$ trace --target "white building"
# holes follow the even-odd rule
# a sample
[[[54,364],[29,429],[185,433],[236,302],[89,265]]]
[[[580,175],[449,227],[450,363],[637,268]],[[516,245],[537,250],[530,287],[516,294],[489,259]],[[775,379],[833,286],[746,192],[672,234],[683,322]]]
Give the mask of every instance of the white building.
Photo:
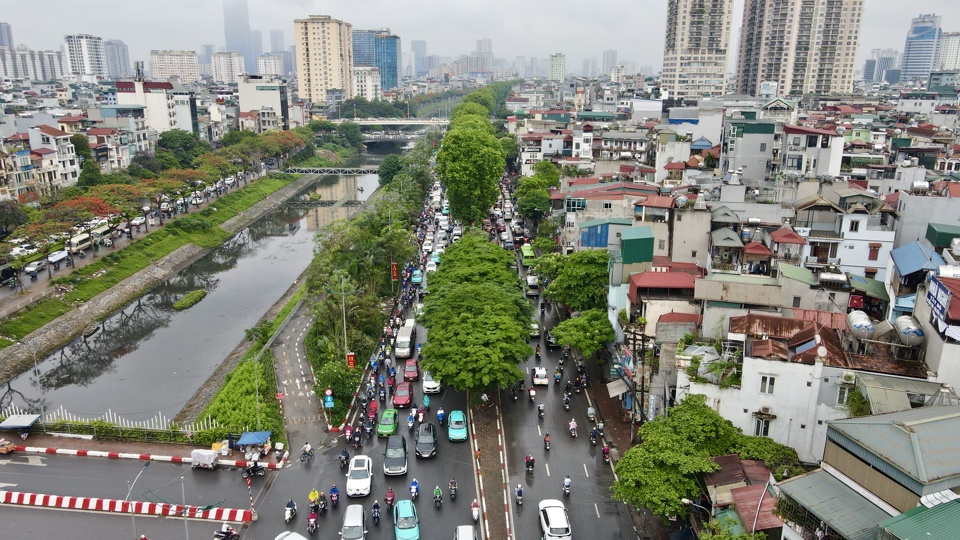
[[[836,177],[840,175],[844,139],[836,131],[792,125],[788,125],[783,128],[784,134],[781,152],[781,170],[786,173],[795,172],[803,175],[812,174],[816,176],[825,175]]]
[[[85,76],[93,77],[92,81],[107,76],[107,64],[104,43],[102,38],[86,34],[64,36],[66,47],[68,72],[81,78]]]
[[[566,75],[565,56],[563,53],[556,53],[550,55],[549,59],[550,63],[548,79],[555,81],[563,81]]]
[[[946,32],[941,34],[939,45],[938,58],[936,64],[936,70],[955,70],[960,69],[960,32]]]
[[[80,168],[74,145],[70,140],[71,134],[47,125],[41,125],[29,129],[30,145],[32,150],[43,148],[56,152],[58,164],[57,183],[59,188],[76,185],[79,176]]]
[[[353,66],[353,89],[355,97],[362,97],[370,101],[380,100],[382,97],[381,90],[380,73],[378,68],[374,66]]]
[[[675,97],[681,99],[696,99],[724,95],[726,88],[726,75],[730,43],[733,0],[708,0],[702,1],[676,0],[668,3],[662,76],[662,85]]]
[[[266,77],[258,75],[243,75],[238,83],[239,106],[241,111],[245,112],[269,110],[274,113],[271,119],[266,117],[258,119],[258,132],[266,131],[269,126],[274,126],[278,129],[289,129],[288,95],[287,86],[284,80],[279,78]]]
[[[343,21],[334,19],[327,15],[312,15],[305,19],[295,19],[294,24],[294,33],[299,96],[311,102],[322,103],[328,100],[328,91],[340,90],[343,99],[353,98],[353,85],[352,81],[353,69],[352,25]],[[338,93],[331,91],[331,96]]]
[[[145,116],[146,126],[160,133],[174,129],[182,129],[186,131],[192,131],[192,125],[181,126],[177,124],[176,104],[173,92],[173,84],[166,82],[138,81],[118,81],[116,85],[117,93],[117,104],[122,106],[137,105],[145,107]]]
[[[173,77],[178,77],[181,82],[188,84],[199,81],[201,77],[197,53],[193,51],[173,50],[152,50],[150,63],[152,78],[161,81],[168,81]]]
[[[272,54],[268,54],[257,57],[257,70],[259,75],[271,75],[276,76],[284,74],[282,67],[282,61],[280,57]]]
[[[230,52],[216,53],[212,55],[212,70],[214,82],[227,83],[237,83],[245,72],[244,63],[244,57],[242,53]]]

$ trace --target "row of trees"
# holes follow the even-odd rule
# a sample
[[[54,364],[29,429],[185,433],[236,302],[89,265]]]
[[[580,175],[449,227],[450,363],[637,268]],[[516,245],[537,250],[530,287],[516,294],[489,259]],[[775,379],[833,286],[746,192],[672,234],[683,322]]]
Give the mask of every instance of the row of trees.
[[[315,321],[306,340],[308,354],[317,375],[317,390],[322,391],[329,387],[333,390],[336,405],[331,414],[333,423],[339,423],[345,415],[352,396],[363,374],[363,369],[348,369],[344,359],[344,340],[351,351],[355,353],[358,365],[362,367],[376,348],[386,320],[380,299],[391,294],[395,285],[391,280],[391,264],[395,263],[402,268],[404,262],[415,259],[417,248],[411,227],[418,218],[424,195],[423,187],[431,181],[430,166],[433,145],[437,142],[436,135],[429,135],[401,157],[390,158],[397,166],[388,180],[381,179],[382,186],[375,201],[348,221],[337,221],[326,226],[317,236],[317,249],[309,274],[309,294],[317,300],[312,307]],[[344,336],[343,318],[344,312],[346,317],[346,336]]]

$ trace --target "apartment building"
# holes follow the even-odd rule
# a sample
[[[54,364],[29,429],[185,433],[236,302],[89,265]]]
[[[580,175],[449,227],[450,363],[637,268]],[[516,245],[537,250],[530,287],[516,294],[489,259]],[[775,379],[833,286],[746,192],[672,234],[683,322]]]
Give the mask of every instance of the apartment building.
[[[107,77],[107,62],[103,38],[86,34],[64,35],[66,47],[68,72],[81,78],[87,77],[102,78]]]
[[[276,76],[285,74],[283,70],[283,64],[281,56],[270,54],[257,57],[257,73],[260,75],[271,75]]]
[[[216,53],[211,56],[213,80],[216,82],[230,84],[237,83],[245,72],[244,61],[244,56],[242,53],[230,52]]]
[[[372,66],[353,66],[353,73],[354,97],[362,97],[370,101],[380,100],[382,97],[381,88],[380,73],[379,68]]]
[[[864,6],[863,0],[814,0],[802,2],[787,0],[747,0],[744,11],[737,66],[737,92],[753,96],[760,95],[760,84],[767,81],[777,83],[777,93],[782,96],[816,93],[825,94],[851,91],[855,78],[855,63]]]
[[[259,111],[268,110],[274,113],[272,117],[266,115],[262,121],[258,120],[258,132],[266,131],[271,125],[276,129],[289,129],[288,96],[287,85],[282,79],[257,75],[243,75],[238,83],[239,106],[241,111]]]
[[[30,148],[35,151],[41,148],[56,152],[58,167],[56,182],[56,189],[76,185],[79,175],[80,167],[73,143],[70,140],[71,134],[47,125],[41,125],[29,129]]]
[[[311,102],[319,103],[328,102],[328,91],[331,98],[338,95],[345,99],[353,98],[353,61],[351,24],[325,15],[312,15],[305,19],[295,19],[294,24],[295,46],[299,96]]]
[[[941,26],[942,17],[935,14],[923,14],[911,20],[911,26],[906,38],[901,63],[900,82],[919,82],[926,81],[935,65],[938,55],[942,31]]]
[[[152,78],[161,81],[167,81],[173,77],[178,77],[181,82],[188,84],[195,83],[201,79],[198,57],[196,51],[170,50],[152,50],[150,63]]]
[[[726,70],[730,41],[733,0],[670,0],[668,6],[661,85],[675,98],[697,100],[703,98],[724,95],[726,87]]]
[[[117,128],[95,127],[87,130],[86,134],[91,152],[99,165],[102,173],[112,173],[127,168],[130,164],[130,148],[126,141],[126,134],[122,134]]]
[[[548,79],[554,81],[563,81],[566,76],[566,72],[565,55],[562,53],[556,53],[549,56],[550,65]]]

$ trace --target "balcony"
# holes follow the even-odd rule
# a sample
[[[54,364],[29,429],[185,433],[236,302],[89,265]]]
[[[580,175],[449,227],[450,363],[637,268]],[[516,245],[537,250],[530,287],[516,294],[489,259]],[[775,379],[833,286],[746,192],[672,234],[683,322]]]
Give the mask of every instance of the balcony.
[[[805,266],[808,267],[839,266],[842,260],[838,257],[833,258],[829,257],[813,256],[807,256],[804,261]]]

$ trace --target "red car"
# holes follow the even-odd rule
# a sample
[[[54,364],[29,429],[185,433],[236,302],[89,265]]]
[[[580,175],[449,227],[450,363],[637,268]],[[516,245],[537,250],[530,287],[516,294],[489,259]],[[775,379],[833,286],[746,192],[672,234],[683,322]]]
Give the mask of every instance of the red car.
[[[405,408],[410,407],[411,402],[412,388],[411,384],[408,382],[402,382],[397,384],[393,397],[393,404],[395,408]]]
[[[415,359],[411,359],[406,361],[403,372],[403,381],[418,381],[420,377],[419,368],[417,361]]]

